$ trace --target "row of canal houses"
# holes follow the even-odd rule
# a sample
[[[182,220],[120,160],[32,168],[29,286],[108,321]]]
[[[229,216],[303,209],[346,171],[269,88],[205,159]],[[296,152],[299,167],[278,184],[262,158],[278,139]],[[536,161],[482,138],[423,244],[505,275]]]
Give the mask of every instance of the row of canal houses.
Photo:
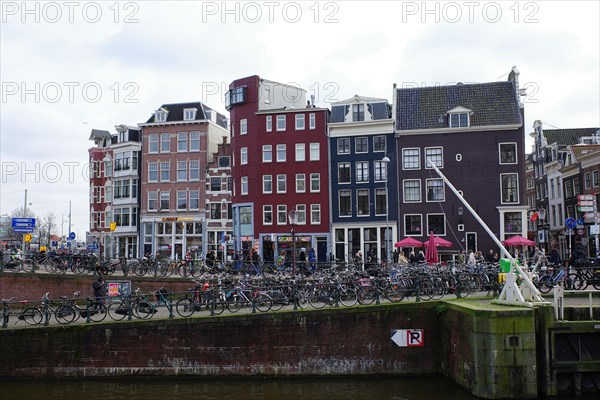
[[[391,260],[395,242],[410,237],[424,243],[432,232],[452,243],[452,247],[440,249],[444,257],[467,250],[498,251],[498,247],[428,161],[441,171],[499,239],[528,234],[529,208],[525,194],[525,151],[524,108],[518,81],[519,73],[514,67],[507,81],[427,87],[393,87],[393,101],[357,95],[324,108],[317,107],[304,89],[253,76],[232,81],[224,99],[229,118],[200,102],[161,105],[145,123],[135,126],[117,125],[116,135],[104,130],[93,130],[90,137],[96,145],[89,150],[92,175],[90,182],[90,242],[98,245],[106,256],[138,256],[158,253],[177,259],[188,251],[204,254],[214,249],[219,259],[230,259],[237,250],[247,254],[253,247],[266,262],[280,255],[314,248],[319,261],[350,259],[357,252]]]

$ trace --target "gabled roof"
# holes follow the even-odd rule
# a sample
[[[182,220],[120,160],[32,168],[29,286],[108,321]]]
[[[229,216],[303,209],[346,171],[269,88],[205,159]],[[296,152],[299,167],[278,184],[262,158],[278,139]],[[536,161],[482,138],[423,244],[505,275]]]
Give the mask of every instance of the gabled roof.
[[[594,136],[600,128],[573,128],[569,129],[542,129],[543,135],[549,145],[556,143],[559,147],[573,145],[579,143],[579,138],[584,137]]]
[[[106,139],[110,140],[111,138],[111,133],[108,131],[104,130],[92,129],[89,139],[90,140],[94,140]]]
[[[514,83],[510,81],[475,84],[461,84],[446,86],[420,87],[414,88],[396,88],[396,124],[397,130],[407,130],[448,128],[447,112],[459,107],[471,110],[470,117],[470,126],[522,125],[520,109],[517,99]]]
[[[164,104],[157,109],[168,111],[166,122],[180,122],[184,121],[184,110],[187,109],[196,108],[197,110],[195,121],[206,120],[211,120],[207,112],[215,112],[216,116],[215,123],[224,128],[227,129],[227,120],[225,116],[215,111],[201,102],[190,102],[188,103],[184,103]],[[145,123],[155,123],[155,113],[153,113],[151,117]]]
[[[387,99],[370,97],[361,96],[357,94],[352,97],[348,99],[343,100],[333,103],[331,103],[332,106],[336,105],[340,105],[358,103],[366,102],[370,103],[381,102],[388,102]]]
[[[574,156],[578,159],[584,156],[587,156],[591,154],[596,154],[600,155],[600,145],[594,144],[589,145],[577,144],[570,147]]]

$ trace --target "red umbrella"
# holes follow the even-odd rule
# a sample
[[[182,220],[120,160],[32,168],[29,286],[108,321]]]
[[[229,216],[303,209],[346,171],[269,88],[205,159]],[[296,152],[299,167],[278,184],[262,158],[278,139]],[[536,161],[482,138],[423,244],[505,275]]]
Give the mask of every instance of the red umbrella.
[[[437,236],[435,236],[432,243],[435,243],[435,246],[438,247],[449,248],[453,246],[452,242],[449,241],[441,238]],[[425,247],[427,248],[431,240],[431,237],[429,240],[424,243]]]
[[[403,239],[398,242],[396,242],[394,246],[398,248],[403,247],[422,247],[423,245],[421,242],[411,237],[406,237],[408,238]]]
[[[521,236],[514,236],[502,242],[505,246],[535,246],[535,242],[532,241]]]
[[[430,240],[425,243],[426,251],[426,261],[429,263],[437,263],[439,260],[438,255],[437,246],[433,232],[430,232]]]

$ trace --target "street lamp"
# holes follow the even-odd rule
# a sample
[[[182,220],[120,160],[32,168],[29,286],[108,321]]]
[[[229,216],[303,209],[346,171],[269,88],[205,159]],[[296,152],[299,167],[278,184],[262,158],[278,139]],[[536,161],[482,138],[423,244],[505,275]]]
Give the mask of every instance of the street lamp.
[[[293,209],[289,211],[288,216],[289,222],[292,228],[291,227],[292,241],[292,257],[293,275],[296,276],[296,251],[295,230],[295,226],[297,223],[297,213],[295,209]]]
[[[385,238],[386,265],[390,258],[390,254],[388,245],[389,223],[389,203],[388,180],[388,165],[390,161],[390,157],[384,156],[382,162],[385,166],[384,175],[385,179],[386,201],[386,206],[385,204],[386,212]]]

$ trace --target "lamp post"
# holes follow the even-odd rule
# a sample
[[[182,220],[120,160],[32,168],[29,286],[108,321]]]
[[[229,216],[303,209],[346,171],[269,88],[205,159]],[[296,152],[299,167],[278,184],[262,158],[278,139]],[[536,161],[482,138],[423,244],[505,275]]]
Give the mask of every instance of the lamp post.
[[[389,229],[389,202],[388,179],[388,165],[390,161],[390,157],[384,156],[382,162],[385,167],[384,172],[385,182],[386,198],[386,202],[385,206],[386,212],[385,238],[386,266],[390,259],[390,253],[388,243],[388,235],[390,234]]]
[[[297,213],[295,209],[293,209],[289,211],[288,216],[289,222],[292,228],[291,227],[292,241],[292,259],[293,275],[296,276],[296,251],[295,230],[295,226],[297,223]]]

